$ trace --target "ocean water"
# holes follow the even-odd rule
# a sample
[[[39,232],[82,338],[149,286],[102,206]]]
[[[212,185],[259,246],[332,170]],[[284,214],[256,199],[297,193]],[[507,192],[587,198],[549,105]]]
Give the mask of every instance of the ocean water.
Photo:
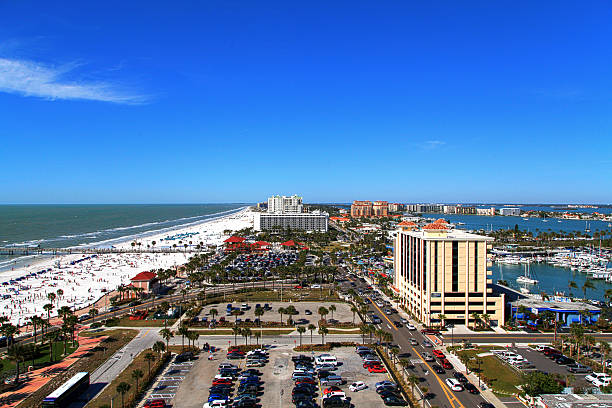
[[[536,285],[527,285],[526,287],[533,293],[545,292],[550,295],[559,292],[569,293],[569,281],[575,281],[579,289],[573,289],[573,295],[577,297],[585,297],[581,288],[587,278],[587,274],[576,271],[573,271],[568,268],[557,267],[544,263],[532,263],[530,266],[530,274],[540,282]],[[507,264],[493,263],[492,272],[493,283],[500,279],[507,281],[510,287],[518,290],[521,286],[516,281],[517,276],[524,275],[525,265],[511,265]],[[606,289],[612,289],[612,284],[602,280],[591,280],[596,289],[589,289],[586,293],[587,298],[603,301],[605,301],[604,294]]]
[[[111,246],[113,242],[121,241],[156,231],[170,230],[185,225],[204,221],[208,219],[235,212],[246,204],[185,204],[183,205],[0,205],[0,246],[36,246],[58,248],[87,245]],[[15,267],[22,263],[31,261],[33,257],[10,257],[0,254],[0,270]]]

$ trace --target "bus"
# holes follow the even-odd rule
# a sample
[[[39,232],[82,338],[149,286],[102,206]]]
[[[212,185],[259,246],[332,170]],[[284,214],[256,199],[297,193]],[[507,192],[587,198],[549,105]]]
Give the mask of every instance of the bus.
[[[67,407],[72,402],[81,394],[86,391],[90,383],[89,372],[79,372],[46,397],[43,401],[41,407],[44,408],[50,408]]]

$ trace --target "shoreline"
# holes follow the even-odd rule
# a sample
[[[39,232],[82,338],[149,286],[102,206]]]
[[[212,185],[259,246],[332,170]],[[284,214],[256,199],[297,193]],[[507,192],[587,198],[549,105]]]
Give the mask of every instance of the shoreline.
[[[64,305],[76,310],[86,308],[95,303],[107,293],[113,292],[118,286],[129,283],[131,278],[140,272],[160,269],[176,268],[187,262],[191,254],[182,252],[170,253],[143,253],[102,254],[95,256],[76,254],[53,256],[12,271],[6,271],[0,275],[0,314],[7,316],[11,322],[19,326],[24,326],[32,315],[47,315],[43,308],[43,304],[50,303],[46,295],[52,292],[56,294],[52,316],[57,315],[57,310]],[[138,234],[137,240],[143,245],[151,245],[153,241],[161,243],[155,248],[161,248],[165,245],[171,246],[185,239],[192,238],[193,245],[199,244],[219,246],[227,236],[224,231],[229,230],[233,231],[253,226],[253,216],[248,206],[235,210],[231,213],[180,226]],[[134,241],[135,235],[124,237],[113,246],[119,248],[129,248]],[[63,291],[62,297],[57,295],[58,288]]]

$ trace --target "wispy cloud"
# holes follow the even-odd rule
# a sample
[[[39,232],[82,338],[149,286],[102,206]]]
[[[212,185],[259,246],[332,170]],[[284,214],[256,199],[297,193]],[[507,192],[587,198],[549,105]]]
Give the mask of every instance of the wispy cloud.
[[[432,150],[440,147],[446,144],[446,142],[438,140],[427,140],[429,141],[425,141],[418,143],[418,147],[424,150]]]
[[[24,96],[31,96],[55,100],[86,100],[101,101],[122,104],[142,104],[150,100],[148,96],[133,93],[123,90],[115,84],[107,81],[69,81],[64,78],[77,68],[78,64],[70,64],[59,66],[51,66],[24,60],[20,60],[0,58],[0,92],[12,93]]]

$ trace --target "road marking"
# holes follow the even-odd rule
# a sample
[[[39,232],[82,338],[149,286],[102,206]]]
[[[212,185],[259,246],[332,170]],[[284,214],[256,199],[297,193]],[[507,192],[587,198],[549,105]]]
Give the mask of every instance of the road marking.
[[[413,346],[413,350],[419,357],[428,368],[431,373],[435,376],[439,383],[449,402],[453,405],[453,401],[457,402],[461,408],[465,408],[463,404],[461,403],[450,389],[447,392],[447,386],[445,383],[424,359]],[[450,396],[449,394],[450,391]]]
[[[386,315],[387,314],[383,313],[381,309],[374,303],[370,297],[367,298],[373,303],[371,303],[382,315],[390,324],[396,331],[398,331],[397,327],[396,327]]]

